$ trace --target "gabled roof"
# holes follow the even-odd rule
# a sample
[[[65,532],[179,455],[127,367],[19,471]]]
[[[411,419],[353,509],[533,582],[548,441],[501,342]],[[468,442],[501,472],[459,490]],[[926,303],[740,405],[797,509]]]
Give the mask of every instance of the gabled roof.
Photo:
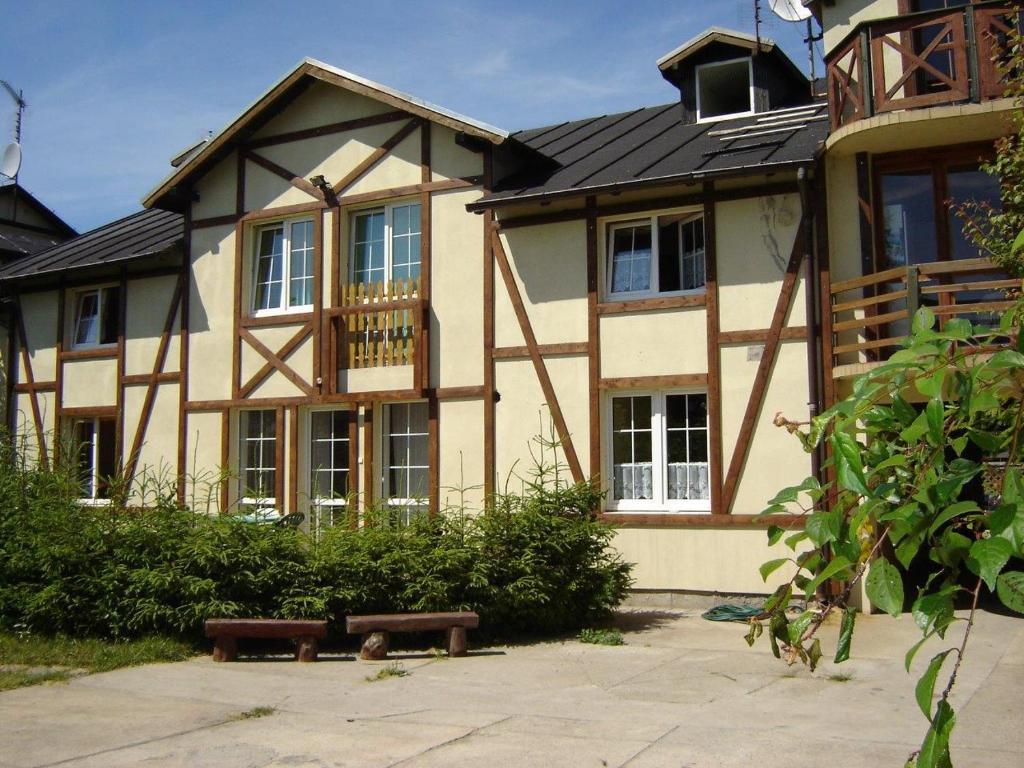
[[[821,102],[716,122],[684,123],[678,102],[669,104],[568,122],[514,133],[511,138],[548,157],[555,166],[554,172],[514,176],[500,182],[490,195],[468,206],[470,210],[479,210],[494,205],[619,190],[639,186],[692,181],[742,173],[759,174],[810,162],[828,133],[827,104]]]
[[[759,40],[751,34],[719,27],[710,27],[698,35],[661,57],[657,61],[658,67],[663,71],[690,57],[712,43],[721,43],[753,51],[769,52],[777,46],[773,40],[763,37]]]
[[[193,175],[203,172],[209,165],[223,157],[238,139],[247,136],[263,124],[274,112],[274,108],[294,98],[303,87],[313,80],[319,80],[368,97],[415,115],[496,144],[501,144],[508,136],[506,131],[432,104],[405,93],[314,59],[307,57],[268,90],[216,135],[211,138],[143,199],[143,205],[148,208],[158,205],[165,196]]]
[[[39,213],[51,226],[53,231],[63,239],[77,235],[77,231],[29,192],[25,187],[12,181],[0,181],[0,196],[4,196],[17,194],[19,201],[27,204]]]
[[[184,228],[183,217],[176,213],[160,210],[144,210],[95,229],[66,242],[38,253],[14,261],[0,271],[0,281],[12,280],[124,262],[165,253],[183,242]]]

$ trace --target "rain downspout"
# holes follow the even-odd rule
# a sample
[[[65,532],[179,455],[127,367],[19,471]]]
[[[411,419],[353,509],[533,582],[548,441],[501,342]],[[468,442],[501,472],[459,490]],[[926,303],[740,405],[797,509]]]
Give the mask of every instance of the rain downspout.
[[[806,266],[806,308],[808,384],[808,410],[810,419],[814,419],[821,411],[820,392],[820,363],[818,354],[820,345],[820,325],[817,313],[818,291],[814,238],[814,201],[808,176],[808,166],[803,166],[797,169],[797,180],[801,203],[801,215],[804,249],[803,259]],[[822,463],[821,445],[815,447],[811,454],[812,475],[823,484],[821,469]]]

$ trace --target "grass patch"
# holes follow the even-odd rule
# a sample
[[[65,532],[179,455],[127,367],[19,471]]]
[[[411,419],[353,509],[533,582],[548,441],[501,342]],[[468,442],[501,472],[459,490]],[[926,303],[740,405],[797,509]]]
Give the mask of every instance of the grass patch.
[[[617,629],[602,629],[586,628],[579,633],[578,638],[580,642],[591,644],[609,646],[620,646],[625,644],[622,633]]]
[[[835,673],[828,676],[828,678],[830,681],[842,683],[847,682],[853,679],[853,674],[846,672],[839,673]]]
[[[374,682],[396,677],[404,677],[410,674],[400,663],[395,662],[379,669],[375,675],[368,676],[364,679],[368,682]]]
[[[27,667],[54,667],[69,670],[85,670],[90,673],[103,672],[123,667],[159,662],[179,661],[194,655],[194,649],[185,643],[164,637],[149,637],[131,641],[116,642],[90,638],[48,637],[0,632],[0,665],[23,665]],[[0,671],[0,691],[43,682],[68,679],[71,672],[58,669],[36,673],[26,670]]]
[[[272,715],[276,713],[276,708],[269,706],[258,706],[240,713],[234,718],[237,720],[241,720],[256,719]]]

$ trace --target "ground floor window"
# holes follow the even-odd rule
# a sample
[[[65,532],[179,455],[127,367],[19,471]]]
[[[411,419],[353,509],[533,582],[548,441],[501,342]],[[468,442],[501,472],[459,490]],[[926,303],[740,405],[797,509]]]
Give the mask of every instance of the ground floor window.
[[[250,514],[263,515],[277,512],[278,501],[276,497],[277,465],[277,424],[276,411],[272,409],[242,411],[239,415],[239,505]]]
[[[110,494],[110,480],[116,473],[116,431],[115,420],[111,418],[88,418],[75,420],[72,424],[72,434],[78,459],[78,473],[80,485],[80,497],[83,501],[94,502],[108,499]]]
[[[705,393],[669,392],[665,393],[633,393],[611,397],[609,418],[611,431],[610,456],[612,486],[609,507],[622,510],[709,511],[710,504],[708,445],[707,397]]]
[[[383,430],[384,498],[393,511],[393,519],[399,523],[407,523],[413,516],[425,513],[428,508],[429,463],[428,458],[428,406],[426,402],[385,404],[383,411]]]
[[[311,516],[311,529],[315,531],[340,523],[345,519],[350,491],[350,425],[354,415],[350,410],[314,410],[309,413],[309,496]]]

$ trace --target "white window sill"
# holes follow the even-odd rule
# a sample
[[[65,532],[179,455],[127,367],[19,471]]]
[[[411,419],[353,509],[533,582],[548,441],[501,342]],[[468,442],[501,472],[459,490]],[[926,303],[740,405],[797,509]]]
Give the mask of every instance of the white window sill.
[[[70,348],[72,351],[95,350],[113,350],[117,348],[117,342],[109,342],[105,343],[72,343]]]
[[[111,500],[103,498],[81,498],[76,501],[80,506],[87,507],[106,507],[111,505]]]
[[[662,514],[666,515],[685,514],[701,515],[711,513],[710,501],[694,502],[695,506],[674,506],[670,507],[664,504],[653,504],[648,507],[642,507],[635,504],[629,504],[629,506],[621,506],[614,504],[608,504],[605,508],[606,512],[625,515],[634,514],[639,515]]]
[[[611,293],[607,294],[604,300],[608,302],[615,301],[622,301],[645,300],[665,298],[675,298],[705,294],[706,292],[706,285],[701,287],[682,291],[660,292],[629,292]]]
[[[278,308],[254,310],[251,311],[251,316],[256,318],[284,316],[309,313],[313,311],[314,304],[291,307],[284,309]]]

